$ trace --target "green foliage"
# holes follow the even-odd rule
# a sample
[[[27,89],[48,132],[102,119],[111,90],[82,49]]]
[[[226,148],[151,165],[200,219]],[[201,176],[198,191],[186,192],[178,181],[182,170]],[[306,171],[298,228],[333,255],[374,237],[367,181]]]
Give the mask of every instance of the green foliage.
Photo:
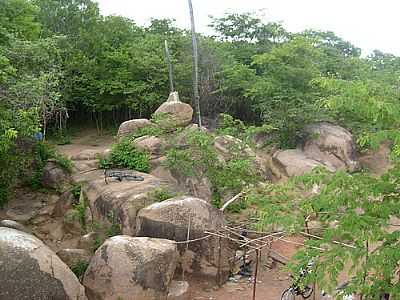
[[[240,145],[231,149],[230,148],[232,157],[226,161],[219,159],[218,154],[214,146],[214,136],[205,132],[196,130],[192,130],[187,134],[186,139],[187,147],[181,148],[173,148],[168,151],[166,165],[174,172],[182,176],[202,178],[203,176],[207,177],[210,181],[214,190],[214,195],[216,198],[228,191],[238,192],[250,184],[256,182],[258,179],[253,163],[254,158],[246,155]],[[215,200],[215,204],[218,204],[218,200]]]
[[[89,263],[85,261],[78,261],[76,264],[71,267],[72,272],[75,274],[78,279],[82,279],[89,265]]]
[[[262,126],[248,126],[244,124],[240,119],[235,119],[231,116],[227,114],[220,114],[222,121],[220,126],[217,131],[219,135],[230,135],[238,138],[248,144],[253,144],[253,138],[258,134],[270,135],[272,138],[272,134],[278,129],[272,126],[267,124],[263,124]],[[275,142],[271,137],[270,143]]]
[[[58,153],[55,148],[51,145],[45,142],[37,142],[33,149],[31,160],[33,164],[34,168],[33,175],[30,177],[29,186],[34,189],[42,189],[41,179],[43,174],[43,169],[46,165],[47,161],[52,160],[59,166],[71,174],[73,165],[71,160],[64,156]]]
[[[85,229],[87,224],[86,223],[86,211],[88,204],[87,205],[87,200],[85,196],[81,194],[81,192],[80,191],[79,203],[73,205],[74,213],[74,215],[78,218],[79,222],[80,223],[82,228]]]
[[[377,299],[379,292],[387,292],[396,300],[399,296],[399,284],[397,278],[397,272],[400,259],[396,249],[400,240],[400,231],[395,227],[391,226],[393,220],[400,216],[400,198],[399,189],[400,167],[396,166],[380,178],[374,178],[366,173],[348,174],[341,172],[333,174],[323,170],[316,170],[311,174],[301,177],[292,179],[288,184],[270,185],[264,189],[252,193],[249,197],[249,201],[258,205],[259,226],[263,228],[273,226],[283,226],[288,232],[297,233],[304,231],[306,226],[306,220],[314,220],[318,225],[320,238],[309,238],[305,243],[305,247],[300,250],[291,266],[294,274],[311,260],[314,262],[314,270],[304,283],[317,282],[320,287],[331,292],[336,286],[339,273],[343,271],[349,273],[350,283],[346,291],[362,295],[367,299]]]
[[[80,184],[76,184],[72,186],[71,192],[76,200],[79,200],[81,195],[82,190],[82,186]]]
[[[4,43],[12,36],[23,39],[28,39],[28,40],[37,38],[39,36],[40,28],[40,23],[36,19],[38,11],[38,7],[34,5],[29,1],[21,0],[4,0],[0,2],[0,44]]]
[[[139,128],[132,133],[129,137],[132,140],[144,136],[160,136],[165,133],[165,130],[164,130],[158,126],[149,126],[145,127]]]
[[[113,210],[108,213],[107,218],[108,223],[98,224],[100,223],[93,222],[92,227],[92,231],[96,232],[96,236],[94,248],[94,252],[96,250],[103,244],[106,239],[114,236],[122,234],[122,230],[120,222],[117,217],[117,214]]]
[[[112,168],[127,168],[143,172],[149,172],[150,166],[150,157],[148,153],[142,151],[137,149],[129,138],[126,138],[121,141],[113,146],[110,153],[109,157],[105,158],[101,158],[99,163],[101,168],[107,169]]]
[[[153,200],[156,202],[160,202],[173,198],[177,196],[177,193],[173,192],[166,188],[158,188],[150,192],[148,196]]]
[[[31,110],[18,110],[13,112],[6,106],[0,105],[0,207],[4,206],[7,202],[13,187],[21,178],[26,178],[24,173],[30,166],[32,159],[31,147],[23,148],[23,141],[27,139],[30,140],[32,136],[38,129],[38,122],[36,116],[35,111]]]
[[[112,211],[108,214],[107,218],[110,224],[106,231],[106,236],[108,237],[112,237],[118,235],[120,235],[122,232],[121,225],[118,221],[116,214],[114,211]]]

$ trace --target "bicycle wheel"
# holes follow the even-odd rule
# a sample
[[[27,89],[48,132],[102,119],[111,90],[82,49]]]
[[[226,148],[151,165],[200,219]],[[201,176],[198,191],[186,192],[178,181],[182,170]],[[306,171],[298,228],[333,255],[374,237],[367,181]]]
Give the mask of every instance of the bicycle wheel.
[[[291,287],[287,289],[283,292],[281,296],[281,300],[295,300],[295,296],[293,288],[291,288]]]
[[[304,290],[302,291],[302,295],[303,299],[307,299],[311,296],[313,292],[313,288],[309,287],[310,286],[305,286]]]

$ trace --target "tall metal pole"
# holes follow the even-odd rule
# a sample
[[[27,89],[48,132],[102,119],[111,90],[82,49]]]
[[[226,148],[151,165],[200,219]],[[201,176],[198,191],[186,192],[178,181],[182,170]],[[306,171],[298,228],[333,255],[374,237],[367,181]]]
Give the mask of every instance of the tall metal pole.
[[[170,54],[167,40],[165,40],[165,47],[166,57],[168,65],[169,75],[170,87],[170,91],[171,93],[175,91],[174,89],[173,74],[173,67]]]
[[[188,0],[190,13],[191,22],[192,44],[193,51],[192,55],[193,61],[193,74],[194,104],[198,120],[198,123],[200,130],[202,126],[200,107],[199,83],[198,58],[198,49],[196,32],[195,27],[195,23],[193,9],[192,1]]]

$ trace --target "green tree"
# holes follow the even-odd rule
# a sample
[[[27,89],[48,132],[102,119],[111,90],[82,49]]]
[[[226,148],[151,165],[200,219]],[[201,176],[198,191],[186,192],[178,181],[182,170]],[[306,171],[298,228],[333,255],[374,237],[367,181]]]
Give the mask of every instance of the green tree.
[[[383,293],[389,293],[392,299],[400,299],[400,288],[397,274],[400,261],[400,256],[397,250],[400,240],[400,232],[397,227],[391,226],[392,222],[400,217],[399,186],[400,170],[398,166],[380,178],[374,178],[365,173],[360,173],[351,175],[343,172],[332,174],[322,170],[316,170],[312,174],[293,179],[289,183],[276,186],[271,185],[258,193],[253,193],[249,198],[259,205],[260,226],[264,228],[271,226],[283,226],[288,234],[293,233],[302,234],[307,237],[305,245],[296,255],[291,268],[294,274],[298,274],[300,268],[305,266],[312,260],[314,264],[314,271],[310,273],[303,283],[308,284],[315,282],[323,289],[333,292],[338,283],[338,277],[340,273],[346,273],[350,283],[346,289],[347,294],[354,293],[360,295],[365,299],[379,299]],[[317,235],[307,235],[306,230],[309,221],[314,221],[314,230],[318,231]]]

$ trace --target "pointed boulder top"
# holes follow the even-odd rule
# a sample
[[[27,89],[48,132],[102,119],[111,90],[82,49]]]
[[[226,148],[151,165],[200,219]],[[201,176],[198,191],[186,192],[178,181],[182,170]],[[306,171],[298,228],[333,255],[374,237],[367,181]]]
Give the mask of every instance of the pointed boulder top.
[[[179,95],[179,94],[176,90],[175,92],[171,92],[168,98],[167,102],[180,102]]]

